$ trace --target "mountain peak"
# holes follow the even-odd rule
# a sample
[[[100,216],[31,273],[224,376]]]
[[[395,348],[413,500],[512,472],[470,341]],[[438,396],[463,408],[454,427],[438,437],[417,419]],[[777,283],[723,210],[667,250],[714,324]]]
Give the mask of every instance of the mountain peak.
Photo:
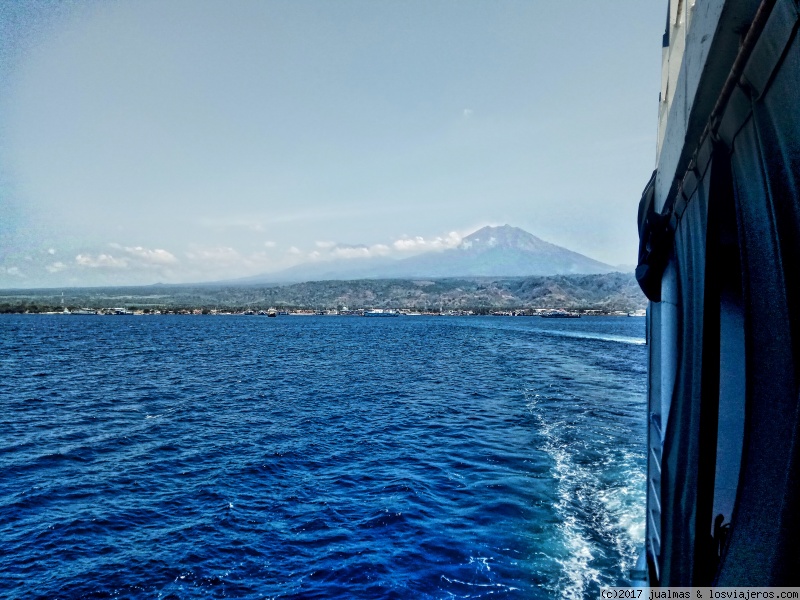
[[[564,274],[585,274],[613,272],[615,268],[573,251],[545,241],[522,229],[508,225],[496,226],[486,226],[463,238],[457,247],[439,251],[432,251],[399,260],[386,259],[382,261],[372,258],[353,266],[353,261],[300,265],[284,272],[284,276],[289,280],[392,278],[427,277],[487,277],[506,276],[513,277]],[[265,279],[265,275],[249,278],[252,282]]]
[[[486,226],[465,237],[456,248],[437,252],[433,251],[398,261],[393,270],[394,276],[433,276],[442,277],[465,276],[522,276],[578,273],[582,274],[612,272],[614,268],[577,253],[545,241],[518,227],[504,226]]]
[[[478,250],[496,247],[534,251],[541,250],[552,245],[522,229],[508,225],[500,226],[486,226],[463,238],[458,248],[464,250]]]
[[[490,235],[505,236],[519,234],[524,234],[529,236],[533,235],[517,227],[516,227],[507,224],[499,226],[485,226],[469,235],[465,239],[483,235]]]

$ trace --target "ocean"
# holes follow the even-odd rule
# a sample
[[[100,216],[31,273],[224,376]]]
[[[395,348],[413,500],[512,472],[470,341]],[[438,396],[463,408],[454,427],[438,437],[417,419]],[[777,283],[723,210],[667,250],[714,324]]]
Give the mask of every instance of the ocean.
[[[378,319],[344,317],[0,315],[0,598],[596,598],[601,585],[624,585],[644,539],[646,426],[644,318],[403,317]]]

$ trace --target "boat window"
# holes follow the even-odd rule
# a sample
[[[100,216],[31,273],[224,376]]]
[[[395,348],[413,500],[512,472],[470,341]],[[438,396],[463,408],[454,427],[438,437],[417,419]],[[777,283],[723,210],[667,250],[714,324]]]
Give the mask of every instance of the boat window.
[[[718,221],[719,231],[719,283],[720,329],[719,404],[715,480],[712,515],[711,534],[715,541],[715,548],[719,556],[724,547],[735,504],[743,446],[745,407],[745,356],[744,307],[742,289],[741,268],[734,202],[731,189],[731,194],[724,194],[719,203]]]

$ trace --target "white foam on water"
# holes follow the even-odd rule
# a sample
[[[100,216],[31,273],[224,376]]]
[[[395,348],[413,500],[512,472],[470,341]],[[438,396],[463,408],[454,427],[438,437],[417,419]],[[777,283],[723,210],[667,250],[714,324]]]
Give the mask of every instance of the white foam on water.
[[[636,345],[646,345],[646,340],[642,338],[609,334],[601,334],[589,332],[540,329],[530,329],[530,331],[534,331],[538,333],[559,337],[594,340]]]
[[[622,472],[622,477],[627,481],[627,485],[599,491],[597,497],[604,506],[604,528],[609,534],[618,554],[621,558],[620,567],[623,573],[627,573],[634,565],[639,551],[644,544],[645,532],[644,506],[645,500],[643,493],[647,477],[640,470],[629,469]]]
[[[554,507],[562,522],[558,527],[561,532],[567,556],[556,561],[562,566],[563,574],[559,581],[559,587],[564,598],[582,598],[591,582],[599,583],[602,573],[591,565],[597,551],[589,537],[586,524],[581,521],[572,505],[576,492],[577,485],[585,475],[574,464],[571,453],[565,444],[561,443],[557,436],[556,427],[547,425],[544,432],[548,441],[544,447],[555,463],[555,475],[559,500]]]
[[[618,335],[609,333],[602,333],[586,331],[554,329],[516,325],[501,325],[494,322],[491,325],[492,329],[523,332],[534,332],[540,334],[557,337],[594,340],[636,345],[646,345],[646,340],[642,337],[638,337]]]
[[[590,566],[591,561],[594,560],[593,545],[586,537],[582,527],[574,516],[568,514],[559,528],[562,532],[567,558],[557,559],[563,570],[563,574],[558,583],[561,598],[582,599],[591,582],[600,583],[601,572],[597,569]]]
[[[584,598],[590,585],[614,585],[616,578],[602,572],[595,561],[600,558],[614,558],[606,555],[610,547],[618,561],[619,573],[625,573],[635,560],[638,548],[644,537],[643,493],[644,475],[636,465],[636,455],[626,452],[611,454],[600,464],[588,465],[578,461],[580,448],[574,441],[577,437],[569,435],[582,424],[567,419],[552,405],[542,406],[540,396],[525,389],[529,409],[536,421],[537,431],[544,439],[542,449],[552,460],[557,499],[553,507],[560,522],[557,526],[562,552],[553,558],[562,571],[555,590],[561,598]],[[612,483],[608,483],[608,472],[613,472]],[[606,543],[597,544],[598,537]]]
[[[444,575],[440,575],[440,578],[450,583],[462,585],[470,587],[487,588],[500,588],[511,591],[518,590],[518,588],[501,583],[488,583],[468,582],[453,578],[450,578]]]
[[[469,564],[478,563],[480,570],[491,571],[491,568],[488,561],[493,560],[493,557],[475,557],[469,556]]]

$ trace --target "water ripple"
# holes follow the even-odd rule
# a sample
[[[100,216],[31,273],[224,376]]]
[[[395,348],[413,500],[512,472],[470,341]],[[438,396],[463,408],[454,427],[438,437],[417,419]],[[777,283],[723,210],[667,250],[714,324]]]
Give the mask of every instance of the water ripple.
[[[598,586],[622,584],[643,537],[645,348],[640,347],[643,319],[585,319],[546,323],[537,319],[467,318],[366,319],[348,318],[83,317],[2,315],[0,319],[0,429],[0,564],[7,598],[503,598],[596,597]]]

